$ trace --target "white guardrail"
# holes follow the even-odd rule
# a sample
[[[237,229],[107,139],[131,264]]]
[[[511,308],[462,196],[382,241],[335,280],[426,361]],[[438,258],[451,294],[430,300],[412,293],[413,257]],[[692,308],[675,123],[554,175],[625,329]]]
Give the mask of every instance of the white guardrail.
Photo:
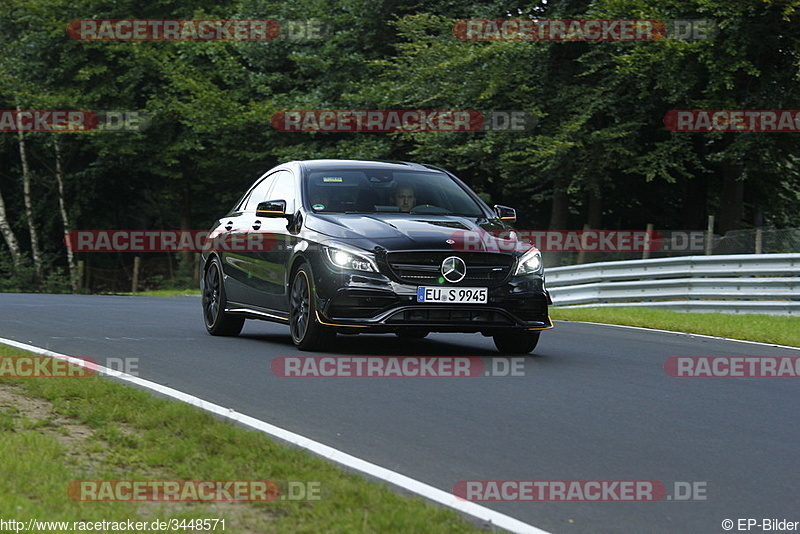
[[[546,269],[546,282],[555,306],[585,307],[620,306],[641,306],[682,311],[702,312],[751,313],[778,315],[800,315],[800,254],[745,254],[741,255],[695,256],[595,263]]]

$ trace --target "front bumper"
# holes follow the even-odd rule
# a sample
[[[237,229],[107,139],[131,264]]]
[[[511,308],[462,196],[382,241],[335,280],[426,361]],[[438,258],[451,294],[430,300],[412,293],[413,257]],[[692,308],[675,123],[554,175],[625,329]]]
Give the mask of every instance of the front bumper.
[[[488,287],[488,302],[484,304],[460,304],[418,303],[416,299],[418,286],[394,281],[381,274],[339,274],[333,277],[325,276],[317,280],[317,300],[318,319],[321,323],[354,333],[363,332],[394,332],[406,329],[424,330],[438,332],[479,332],[490,334],[502,331],[537,331],[554,327],[548,315],[548,305],[552,303],[544,285],[543,278],[536,276],[512,277],[503,284]]]

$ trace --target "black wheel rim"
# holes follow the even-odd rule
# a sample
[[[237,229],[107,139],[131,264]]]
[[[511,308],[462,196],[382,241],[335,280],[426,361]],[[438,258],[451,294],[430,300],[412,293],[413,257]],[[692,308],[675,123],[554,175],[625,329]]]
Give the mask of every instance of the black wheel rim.
[[[310,294],[307,279],[304,273],[298,273],[294,281],[291,294],[290,326],[292,335],[294,340],[298,341],[302,340],[305,336],[308,324],[310,312]]]
[[[203,297],[203,302],[206,324],[210,326],[215,324],[219,315],[220,285],[220,281],[219,272],[215,264],[212,264],[207,271],[205,277]]]

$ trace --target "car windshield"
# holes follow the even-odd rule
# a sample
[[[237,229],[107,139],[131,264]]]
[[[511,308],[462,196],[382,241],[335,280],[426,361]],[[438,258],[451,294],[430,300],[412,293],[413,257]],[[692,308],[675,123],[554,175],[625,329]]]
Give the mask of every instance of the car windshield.
[[[309,207],[318,213],[368,213],[389,212],[440,215],[460,215],[472,217],[481,217],[485,215],[479,204],[457,183],[442,172],[400,171],[372,168],[368,169],[354,169],[314,170],[309,173],[306,182],[306,193]]]

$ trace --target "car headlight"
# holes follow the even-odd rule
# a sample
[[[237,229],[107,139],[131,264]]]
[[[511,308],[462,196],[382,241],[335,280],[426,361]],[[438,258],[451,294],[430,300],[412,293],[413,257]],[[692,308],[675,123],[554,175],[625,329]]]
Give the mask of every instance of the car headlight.
[[[524,275],[540,273],[542,270],[542,263],[541,254],[539,250],[534,249],[527,252],[521,256],[514,275]]]
[[[378,272],[376,264],[367,254],[356,251],[352,249],[340,246],[326,246],[324,248],[327,259],[333,266],[340,269],[373,272]]]

